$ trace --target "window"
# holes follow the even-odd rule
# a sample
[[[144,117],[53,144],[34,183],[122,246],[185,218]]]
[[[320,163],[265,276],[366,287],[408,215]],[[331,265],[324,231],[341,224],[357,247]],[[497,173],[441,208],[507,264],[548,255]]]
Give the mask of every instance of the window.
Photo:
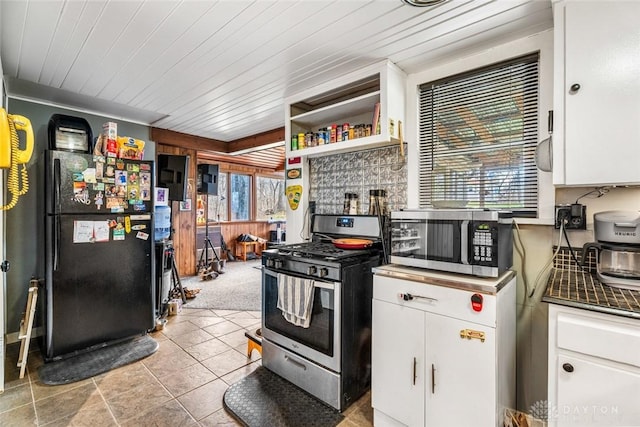
[[[441,206],[477,208],[511,209],[518,216],[536,217],[538,202],[537,170],[535,164],[535,150],[538,138],[538,90],[539,59],[537,53],[422,85],[419,92],[419,145],[420,149],[419,196],[419,207]]]
[[[199,224],[205,224],[204,209],[207,207],[208,220],[213,222],[228,221],[227,184],[227,173],[219,173],[217,178],[218,182],[217,195],[198,195],[197,222]]]
[[[207,218],[210,222],[235,221],[249,221],[286,220],[284,185],[284,177],[276,175],[267,176],[244,174],[228,172],[218,172],[218,195],[198,194],[197,199],[197,208],[196,219],[198,225],[205,225]],[[255,216],[254,218],[252,199],[256,201]],[[253,183],[255,175],[255,188]],[[255,196],[252,195],[255,190]]]
[[[284,220],[286,217],[284,190],[284,179],[274,177],[256,176],[256,202],[257,206],[256,215],[256,220]]]
[[[231,173],[230,175],[231,215],[230,221],[250,220],[250,207],[251,185],[251,176]]]

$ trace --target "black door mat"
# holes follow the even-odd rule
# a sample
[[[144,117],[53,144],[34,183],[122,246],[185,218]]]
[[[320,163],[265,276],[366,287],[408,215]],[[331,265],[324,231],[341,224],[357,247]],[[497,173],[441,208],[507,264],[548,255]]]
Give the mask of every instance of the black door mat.
[[[82,380],[108,371],[136,361],[155,353],[159,346],[158,342],[148,335],[140,337],[99,348],[68,358],[43,364],[38,371],[39,377],[42,383],[50,385],[62,385]]]
[[[225,408],[245,426],[252,427],[261,427],[265,426],[276,427],[290,427],[309,426],[328,427],[337,426],[345,417],[335,409],[330,407],[276,374],[263,367],[259,367],[246,377],[230,386],[225,392],[223,400]]]

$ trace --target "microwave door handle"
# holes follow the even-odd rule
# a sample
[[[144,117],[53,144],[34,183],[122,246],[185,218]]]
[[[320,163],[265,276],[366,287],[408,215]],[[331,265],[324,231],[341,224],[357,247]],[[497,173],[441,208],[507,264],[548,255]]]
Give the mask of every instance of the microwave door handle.
[[[461,224],[461,262],[464,264],[469,264],[468,257],[468,238],[469,224],[469,220],[464,220]]]

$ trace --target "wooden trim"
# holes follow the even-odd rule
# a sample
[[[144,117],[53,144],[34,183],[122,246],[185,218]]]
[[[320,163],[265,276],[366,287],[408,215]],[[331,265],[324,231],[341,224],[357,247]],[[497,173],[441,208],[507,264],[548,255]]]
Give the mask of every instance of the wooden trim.
[[[185,149],[210,151],[227,152],[228,143],[227,142],[201,137],[163,129],[151,127],[150,132],[150,139],[158,144],[168,145]]]
[[[267,168],[259,168],[251,166],[225,162],[213,161],[199,155],[197,161],[198,164],[217,164],[219,167],[219,172],[232,173],[259,174],[269,174],[274,175],[274,170]]]
[[[275,129],[248,137],[228,142],[196,136],[168,130],[159,128],[151,127],[150,132],[150,139],[156,143],[188,149],[198,150],[200,156],[204,155],[208,152],[214,152],[226,154],[242,150],[254,148],[273,143],[283,141],[285,136],[284,127]]]
[[[249,137],[243,138],[229,142],[227,154],[237,151],[249,149],[276,142],[284,141],[285,135],[284,127],[275,129],[258,134]]]

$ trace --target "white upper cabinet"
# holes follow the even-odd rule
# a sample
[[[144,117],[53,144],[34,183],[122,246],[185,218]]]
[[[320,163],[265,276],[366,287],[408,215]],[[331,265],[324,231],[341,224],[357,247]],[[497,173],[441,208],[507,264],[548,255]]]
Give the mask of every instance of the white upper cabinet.
[[[640,2],[632,1],[585,2],[580,1],[565,1],[554,4],[554,26],[555,30],[554,55],[554,106],[555,114],[553,184],[579,186],[625,184],[640,184],[640,168],[638,164],[640,157],[640,26],[637,21],[640,16]]]
[[[353,151],[398,143],[399,122],[404,122],[405,106],[405,73],[389,61],[383,61],[325,84],[317,86],[288,98],[285,103],[285,114],[286,158],[301,156],[314,157]],[[371,135],[329,143],[319,144],[316,139],[315,145],[292,150],[292,137],[301,134],[313,133],[317,135],[321,129],[329,128],[333,125],[341,126],[346,123],[352,126],[371,125]],[[377,133],[373,122],[377,104],[379,104],[379,133]]]

